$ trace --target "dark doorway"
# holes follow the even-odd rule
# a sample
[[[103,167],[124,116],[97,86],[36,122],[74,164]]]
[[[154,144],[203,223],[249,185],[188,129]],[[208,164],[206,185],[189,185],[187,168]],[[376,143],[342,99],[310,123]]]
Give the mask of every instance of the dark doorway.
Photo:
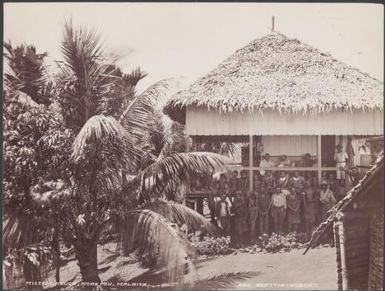
[[[334,157],[335,149],[335,136],[328,135],[326,136],[321,136],[321,153],[322,159],[321,163],[322,167],[334,167],[335,165]]]

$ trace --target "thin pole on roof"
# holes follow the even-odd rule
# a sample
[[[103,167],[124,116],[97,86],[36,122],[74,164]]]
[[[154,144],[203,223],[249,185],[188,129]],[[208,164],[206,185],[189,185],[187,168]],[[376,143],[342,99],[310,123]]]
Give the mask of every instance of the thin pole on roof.
[[[272,16],[272,24],[271,31],[274,32],[274,24],[275,18],[276,17]]]

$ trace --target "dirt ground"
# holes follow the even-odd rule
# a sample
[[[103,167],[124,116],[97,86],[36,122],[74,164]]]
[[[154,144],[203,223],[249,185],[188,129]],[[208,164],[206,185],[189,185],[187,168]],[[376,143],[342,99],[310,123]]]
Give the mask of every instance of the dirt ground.
[[[335,248],[323,247],[311,250],[303,256],[303,249],[288,252],[272,254],[264,253],[257,253],[253,254],[245,253],[230,254],[226,256],[210,257],[206,259],[199,260],[195,263],[198,281],[227,273],[248,272],[255,272],[252,276],[245,280],[235,281],[228,289],[273,289],[326,290],[337,290],[337,274],[335,256]],[[142,268],[140,264],[133,258],[120,256],[116,253],[115,244],[107,244],[99,248],[99,274],[102,282],[146,282],[151,285],[161,283],[158,276],[148,273],[149,269]],[[72,289],[81,278],[76,261],[72,260],[61,268],[61,281],[66,283],[68,289]],[[54,282],[54,270],[43,284],[45,288],[52,287]]]
[[[200,280],[225,273],[248,272],[257,272],[257,275],[238,283],[232,288],[249,289],[291,289],[314,290],[337,290],[337,275],[335,255],[335,248],[324,247],[311,250],[305,255],[303,255],[303,250],[293,250],[287,253],[266,254],[260,253],[255,254],[241,253],[210,259],[197,264],[197,272]]]

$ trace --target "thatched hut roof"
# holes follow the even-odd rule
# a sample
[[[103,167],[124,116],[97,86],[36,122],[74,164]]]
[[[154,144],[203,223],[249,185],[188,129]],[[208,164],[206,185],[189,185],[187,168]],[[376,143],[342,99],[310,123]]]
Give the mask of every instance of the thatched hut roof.
[[[279,33],[272,33],[264,37],[254,40],[246,46],[238,50],[213,70],[193,83],[186,90],[178,92],[169,100],[164,108],[164,112],[177,121],[184,122],[186,106],[192,105],[216,108],[223,112],[242,111],[269,108],[296,113],[310,111],[317,112],[339,108],[354,109],[352,108],[372,109],[383,108],[383,83],[356,69],[336,60],[328,53],[324,53],[295,39],[291,39]]]
[[[372,167],[359,182],[356,186],[351,189],[344,198],[337,203],[329,212],[331,212],[330,216],[316,228],[305,252],[306,253],[309,249],[317,247],[321,243],[322,239],[327,232],[331,230],[333,223],[337,220],[341,212],[358,199],[365,199],[365,190],[374,183],[383,183],[384,156],[384,152],[381,152],[378,157],[375,163]]]

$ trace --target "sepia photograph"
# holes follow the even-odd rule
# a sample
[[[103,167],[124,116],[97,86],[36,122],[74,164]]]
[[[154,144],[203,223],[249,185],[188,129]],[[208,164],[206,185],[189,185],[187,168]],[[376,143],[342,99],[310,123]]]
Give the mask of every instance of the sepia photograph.
[[[384,177],[383,160],[384,136],[384,6],[373,3],[234,3],[47,2],[18,3],[3,3],[3,76],[2,121],[3,126],[2,193],[2,290],[9,290],[243,290],[383,290],[384,226]]]

